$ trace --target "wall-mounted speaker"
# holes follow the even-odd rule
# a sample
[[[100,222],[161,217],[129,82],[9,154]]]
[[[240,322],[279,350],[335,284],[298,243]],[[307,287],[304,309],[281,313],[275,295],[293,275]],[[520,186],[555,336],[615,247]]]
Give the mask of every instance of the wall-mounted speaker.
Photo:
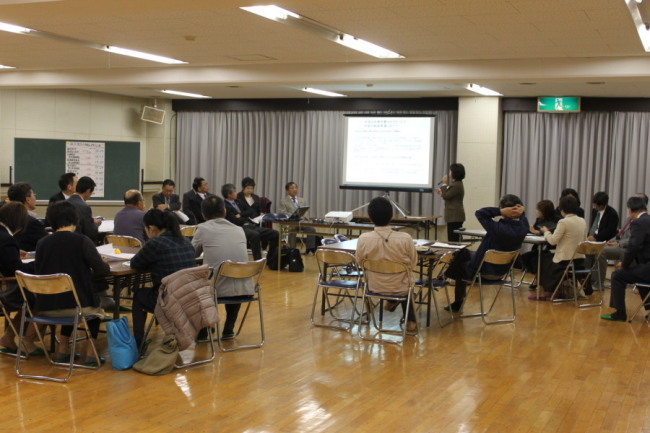
[[[163,124],[165,114],[165,110],[162,110],[154,107],[148,106],[144,106],[141,115],[141,119],[144,121],[150,122],[158,124]]]

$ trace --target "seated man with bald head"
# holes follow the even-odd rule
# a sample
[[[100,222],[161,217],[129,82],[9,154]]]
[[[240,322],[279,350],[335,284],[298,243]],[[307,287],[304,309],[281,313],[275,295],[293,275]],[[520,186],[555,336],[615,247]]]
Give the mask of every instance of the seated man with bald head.
[[[124,195],[124,199],[125,207],[116,213],[114,221],[114,234],[122,236],[130,236],[140,240],[143,244],[146,239],[145,229],[143,220],[145,212],[144,200],[141,192],[134,189],[127,191]]]

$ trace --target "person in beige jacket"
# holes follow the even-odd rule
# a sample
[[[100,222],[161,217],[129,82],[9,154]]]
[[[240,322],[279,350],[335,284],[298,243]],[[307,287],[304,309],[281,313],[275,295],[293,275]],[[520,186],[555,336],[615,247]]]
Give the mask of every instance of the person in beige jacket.
[[[557,223],[557,227],[553,233],[545,226],[540,227],[545,239],[551,246],[555,246],[555,254],[551,257],[542,257],[540,277],[540,283],[544,290],[544,294],[538,298],[536,294],[531,295],[528,299],[539,300],[544,300],[548,299],[559,282],[565,269],[573,257],[576,249],[580,243],[586,240],[587,234],[587,229],[585,220],[576,214],[579,208],[577,200],[571,196],[565,196],[560,200],[559,207],[563,218]]]
[[[385,197],[377,197],[372,199],[368,207],[368,213],[375,226],[374,231],[365,233],[360,236],[357,244],[356,259],[360,263],[367,259],[374,260],[387,260],[405,264],[412,270],[417,263],[417,253],[412,238],[408,233],[393,231],[389,225],[393,215],[392,204]],[[395,275],[371,273],[367,275],[370,291],[385,294],[405,294],[408,290],[408,279],[402,275]],[[411,304],[407,322],[407,331],[414,331],[418,327]],[[398,302],[392,303],[388,301],[385,305],[385,309],[392,311],[398,306]],[[406,300],[402,304],[402,310],[406,311]]]

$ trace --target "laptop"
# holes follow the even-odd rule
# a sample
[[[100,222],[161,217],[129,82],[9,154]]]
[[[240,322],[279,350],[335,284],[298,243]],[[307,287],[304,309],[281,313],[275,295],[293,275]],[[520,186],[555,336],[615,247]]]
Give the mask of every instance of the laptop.
[[[309,206],[303,206],[296,208],[296,210],[289,216],[288,220],[291,221],[296,220],[300,220],[306,213],[310,208]]]

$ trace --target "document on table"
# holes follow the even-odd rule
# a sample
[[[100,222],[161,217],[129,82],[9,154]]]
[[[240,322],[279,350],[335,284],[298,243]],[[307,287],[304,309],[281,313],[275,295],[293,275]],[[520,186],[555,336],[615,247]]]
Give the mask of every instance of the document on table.
[[[118,252],[120,248],[114,248],[112,244],[103,244],[105,245],[98,246],[97,249],[101,256],[106,258],[110,261],[119,261],[130,260],[136,254]]]

